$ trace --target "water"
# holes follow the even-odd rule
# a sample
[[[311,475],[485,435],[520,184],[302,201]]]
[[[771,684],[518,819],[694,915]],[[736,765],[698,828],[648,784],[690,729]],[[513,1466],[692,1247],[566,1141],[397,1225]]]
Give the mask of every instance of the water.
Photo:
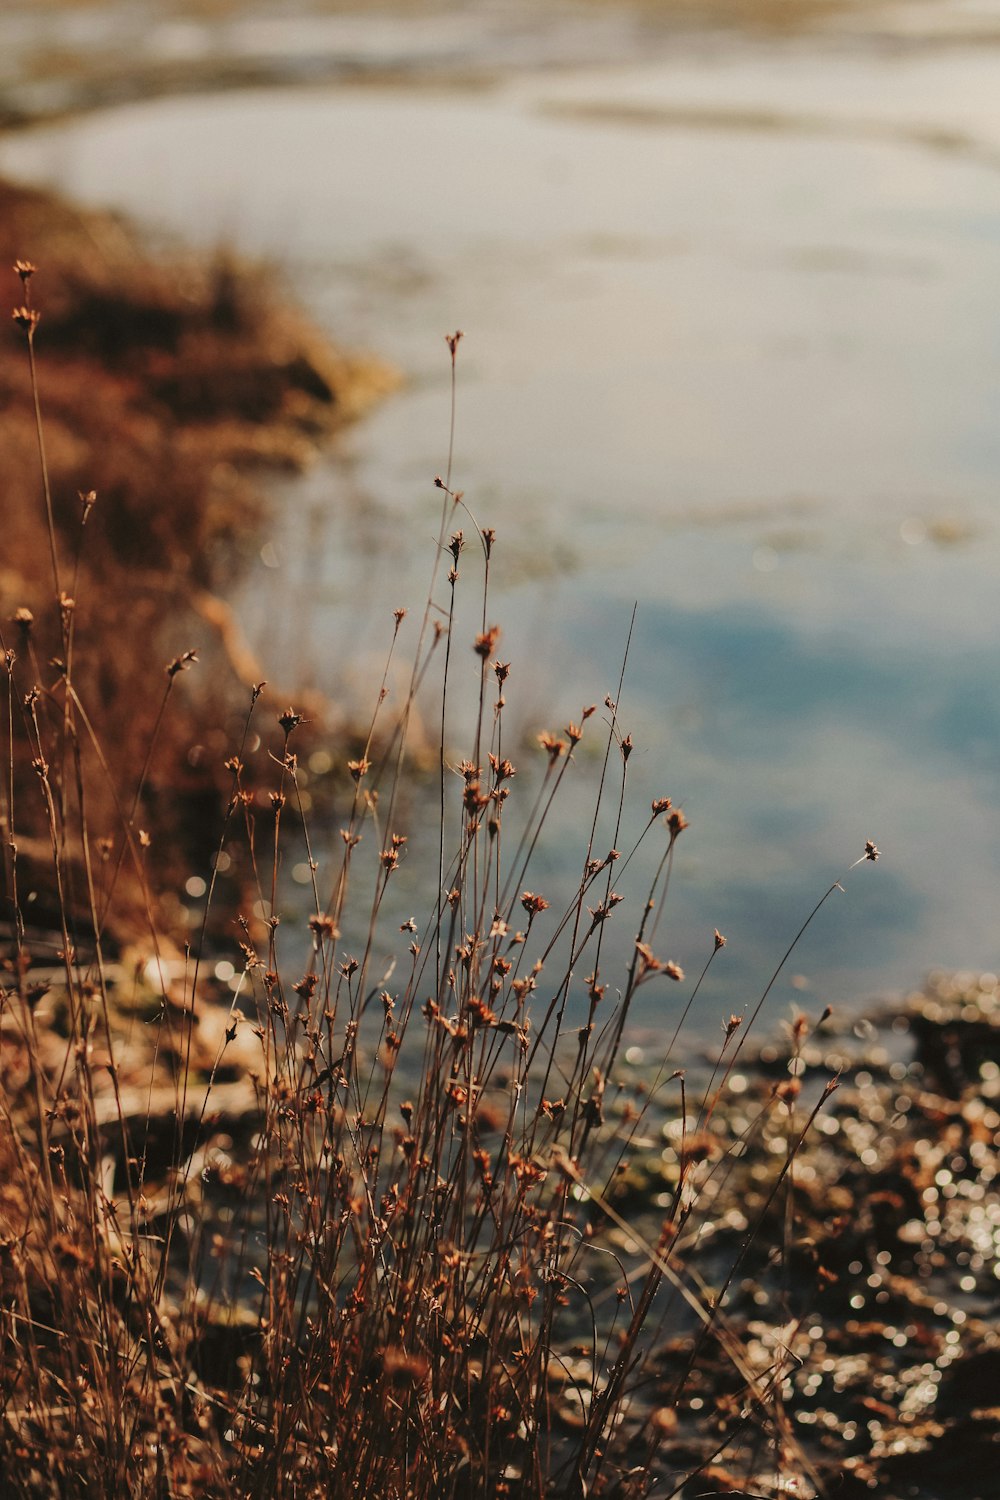
[[[558,725],[615,690],[634,601],[639,605],[620,711],[637,745],[629,768],[640,818],[652,795],[670,794],[690,818],[658,947],[696,972],[717,926],[731,939],[703,1021],[756,996],[810,906],[875,837],[885,858],[855,871],[800,946],[772,1003],[858,1005],[873,991],[906,989],[931,968],[995,969],[998,856],[997,526],[1000,203],[1000,133],[992,46],[882,50],[861,39],[760,44],[716,37],[711,44],[664,42],[623,64],[550,73],[502,66],[487,86],[446,79],[233,92],[114,108],[0,141],[0,170],[53,184],[89,201],[114,205],[185,239],[266,255],[334,335],[397,360],[408,384],[284,499],[238,601],[276,678],[360,693],[388,641],[396,604],[419,609],[431,555],[449,427],[446,331],[462,326],[456,477],[478,519],[499,532],[494,607],[514,669],[509,696],[524,728]],[[546,857],[557,880],[591,801],[581,771]]]

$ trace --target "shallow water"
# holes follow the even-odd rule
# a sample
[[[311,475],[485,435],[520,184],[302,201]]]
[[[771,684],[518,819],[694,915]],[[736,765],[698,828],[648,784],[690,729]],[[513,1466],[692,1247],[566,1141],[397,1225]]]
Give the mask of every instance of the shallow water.
[[[295,290],[339,338],[395,358],[408,386],[349,436],[345,453],[292,488],[239,599],[274,676],[358,693],[388,641],[395,605],[419,607],[431,557],[448,429],[447,330],[463,327],[455,478],[480,522],[498,529],[495,617],[514,665],[509,696],[525,728],[563,721],[615,689],[634,600],[639,604],[621,711],[637,747],[629,769],[640,818],[652,795],[670,794],[690,817],[658,946],[696,972],[718,925],[731,941],[704,1012],[711,1031],[723,1009],[755,997],[813,903],[875,837],[885,858],[855,871],[801,944],[771,1003],[857,1004],[872,991],[908,988],[931,966],[995,969],[998,858],[997,515],[1000,444],[995,418],[1000,329],[995,293],[1000,243],[1000,122],[994,103],[999,54],[987,46],[882,50],[865,41],[760,43],[715,37],[710,44],[664,44],[625,64],[557,73],[499,67],[490,86],[432,83],[273,89],[128,105],[0,141],[0,169],[125,209],[177,236],[273,257]],[[591,795],[580,788],[553,827],[557,850],[573,845]]]

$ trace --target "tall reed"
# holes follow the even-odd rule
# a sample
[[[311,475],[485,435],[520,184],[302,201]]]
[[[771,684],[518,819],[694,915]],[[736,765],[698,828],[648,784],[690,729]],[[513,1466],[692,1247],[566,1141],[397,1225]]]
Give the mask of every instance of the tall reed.
[[[709,1346],[727,1362],[739,1391],[730,1427],[710,1442],[718,1454],[755,1432],[781,1474],[801,1462],[780,1402],[791,1337],[763,1367],[728,1321],[725,1297],[760,1232],[782,1254],[796,1154],[826,1096],[803,1104],[794,1076],[772,1090],[748,1125],[734,1133],[724,1099],[746,1027],[733,1015],[715,1068],[692,1093],[678,1048],[682,1025],[726,940],[716,931],[655,1074],[623,1089],[621,1059],[636,995],[654,986],[680,993],[688,983],[677,962],[653,948],[685,816],[666,793],[652,803],[637,839],[620,851],[632,742],[620,718],[627,670],[602,705],[539,737],[537,776],[515,768],[507,698],[517,668],[500,658],[489,598],[495,531],[477,523],[446,465],[432,574],[408,670],[397,671],[405,610],[391,617],[386,665],[360,749],[341,768],[336,859],[309,809],[298,748],[309,729],[293,707],[267,725],[257,687],[227,764],[232,786],[201,910],[182,948],[157,924],[158,868],[142,824],[144,785],[171,697],[194,651],[169,662],[137,785],[113,785],[117,830],[99,841],[87,818],[92,784],[110,775],[105,743],[116,732],[76,691],[73,577],[94,495],[84,492],[76,537],[57,531],[47,477],[31,266],[19,262],[28,368],[35,406],[58,650],[51,665],[39,659],[30,628],[3,644],[6,672],[4,839],[10,938],[2,1006],[4,1095],[0,1096],[0,1469],[10,1496],[431,1497],[678,1494],[705,1459],[675,1440],[687,1382]],[[728,1266],[710,1268],[701,1252],[722,1187],[753,1140],[779,1115],[788,1144]],[[579,828],[578,877],[562,899],[541,893],[535,873],[556,804],[589,736],[600,740],[592,816]],[[621,1182],[649,1132],[668,1132],[668,1185],[649,1233],[622,1211]],[[208,927],[221,898],[218,874],[239,842],[250,877],[233,920],[238,961],[222,1001]],[[22,849],[43,839],[58,918],[48,955],[22,870]],[[307,954],[282,932],[285,866],[301,848],[311,902]],[[672,1392],[652,1409],[644,1390],[657,1348],[673,1336],[688,1350]],[[146,913],[141,971],[120,950],[116,903],[126,881]],[[433,771],[414,765],[407,748],[416,717],[438,723]],[[401,921],[395,888],[419,867],[424,913]],[[622,973],[609,940],[635,910]],[[411,845],[405,814],[416,803],[429,847]],[[465,574],[474,575],[473,628],[463,635]],[[459,334],[451,335],[452,437]]]

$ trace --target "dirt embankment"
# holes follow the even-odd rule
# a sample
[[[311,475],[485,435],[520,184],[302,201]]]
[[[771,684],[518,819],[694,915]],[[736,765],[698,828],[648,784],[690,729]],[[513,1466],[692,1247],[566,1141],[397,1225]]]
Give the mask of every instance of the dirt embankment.
[[[393,377],[384,365],[338,353],[277,291],[267,275],[227,259],[152,256],[131,228],[111,215],[81,211],[49,195],[0,181],[0,276],[8,276],[9,308],[29,300],[40,315],[34,341],[55,534],[55,569],[47,524],[24,319],[7,319],[0,331],[0,500],[4,524],[0,560],[0,613],[4,650],[13,651],[14,761],[23,782],[15,817],[23,889],[50,887],[48,819],[30,766],[38,751],[17,707],[36,686],[41,731],[57,740],[65,715],[63,617],[72,612],[72,682],[93,729],[79,731],[88,838],[121,843],[125,819],[153,834],[160,875],[176,874],[207,827],[228,777],[222,762],[232,752],[258,670],[224,601],[238,563],[237,539],[257,524],[263,508],[260,477],[269,470],[303,468],[343,425],[389,388]],[[168,661],[194,648],[198,669],[178,676],[160,724]],[[24,286],[12,267],[17,259],[39,267]],[[62,756],[51,774],[69,782],[72,759]],[[84,499],[97,495],[83,526]]]

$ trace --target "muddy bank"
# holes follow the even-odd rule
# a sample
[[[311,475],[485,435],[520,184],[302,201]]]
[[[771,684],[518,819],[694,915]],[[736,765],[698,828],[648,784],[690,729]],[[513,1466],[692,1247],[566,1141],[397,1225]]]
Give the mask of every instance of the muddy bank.
[[[688,1304],[665,1285],[649,1308],[612,1459],[593,1493],[619,1497],[654,1494],[833,1497],[891,1496],[900,1500],[985,1500],[996,1495],[1000,1421],[1000,1346],[996,1330],[1000,1252],[1000,1000],[996,976],[942,976],[904,1004],[855,1025],[800,1023],[747,1052],[721,1085],[692,1086],[685,1101],[677,1080],[652,1092],[623,1065],[600,1131],[613,1185],[594,1193],[584,1240],[596,1248],[567,1283],[548,1393],[554,1443],[580,1430],[598,1401],[646,1261],[641,1244],[666,1246]],[[242,1010],[215,1003],[205,988],[192,1004],[191,973],[174,975],[165,998],[128,961],[109,975],[110,1012],[120,1061],[113,1080],[104,1043],[96,1041],[91,1064],[93,1126],[104,1142],[107,1190],[126,1221],[127,1146],[146,1171],[141,1204],[143,1231],[218,1257],[248,1208],[242,1193],[255,1176],[262,1120],[280,1080],[269,1080],[264,1034]],[[251,1279],[246,1296],[213,1311],[175,1355],[192,1388],[221,1410],[239,1393],[263,1335]],[[12,1003],[4,1010],[3,1088],[29,1152],[33,1142],[30,1052]],[[34,1000],[35,1056],[49,1082],[60,1076],[68,1022],[55,973],[52,988]],[[70,1165],[79,1127],[71,1088],[52,1117],[55,1146]],[[29,1300],[40,1316],[51,1268],[40,1245],[27,1238]],[[12,1187],[5,1202],[10,1225],[21,1228],[25,1206]],[[190,1495],[216,1493],[194,1469],[183,1471]],[[185,1323],[168,1283],[164,1324]],[[480,1123],[490,1153],[500,1142],[485,1110]],[[815,1098],[833,1081],[839,1085],[816,1113]]]
[[[996,975],[939,975],[905,1002],[845,1026],[833,1015],[814,1027],[803,1019],[738,1060],[713,1104],[686,1137],[669,1114],[624,1169],[611,1197],[629,1231],[596,1217],[613,1248],[626,1255],[639,1232],[655,1244],[662,1213],[678,1191],[686,1148],[701,1189],[677,1239],[697,1248],[698,1273],[708,1306],[720,1308],[709,1326],[670,1331],[649,1349],[644,1392],[633,1412],[632,1456],[672,1487],[689,1467],[701,1466],[682,1493],[856,1497],[874,1495],[923,1500],[982,1500],[997,1495],[1000,1446],[1000,1348],[996,1322],[1000,1293],[1000,1000]],[[769,1410],[733,1365],[732,1339],[737,1338],[775,1403]],[[835,1085],[816,1114],[816,1100]]]
[[[65,620],[72,618],[72,682],[89,720],[79,748],[89,838],[119,847],[126,817],[153,840],[160,879],[177,879],[212,824],[228,774],[222,767],[247,712],[251,686],[262,676],[224,599],[240,567],[240,543],[264,513],[263,481],[269,473],[304,469],[334,435],[394,383],[387,366],[336,351],[280,293],[275,278],[230,259],[151,252],[129,226],[111,215],[81,211],[47,194],[0,182],[0,263],[7,266],[9,306],[27,302],[40,316],[33,336],[56,547],[50,546],[24,317],[9,319],[0,334],[0,493],[4,518],[0,605],[5,650],[13,651],[12,684],[15,703],[37,688],[41,729],[56,732],[64,709]],[[21,843],[21,892],[38,887],[41,917],[51,885],[46,813],[34,787],[28,731],[14,757],[23,789],[15,831]],[[125,925],[146,902],[125,880],[118,882]],[[165,676],[166,664],[194,650],[197,669]],[[15,260],[39,267],[19,280]],[[280,683],[264,707],[280,703]]]

